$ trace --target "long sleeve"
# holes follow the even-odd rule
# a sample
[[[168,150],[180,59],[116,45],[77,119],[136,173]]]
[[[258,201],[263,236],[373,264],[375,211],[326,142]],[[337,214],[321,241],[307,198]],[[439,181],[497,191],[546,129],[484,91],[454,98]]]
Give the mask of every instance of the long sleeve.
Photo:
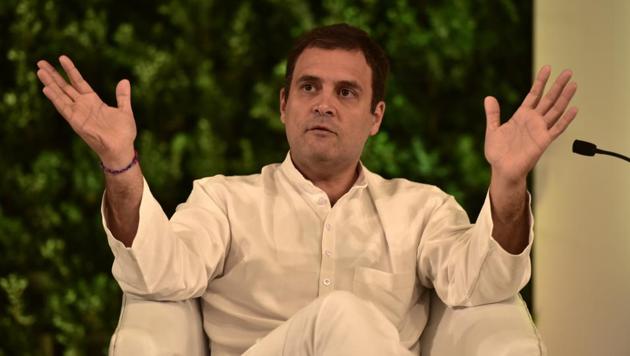
[[[531,272],[531,266],[529,254],[533,240],[533,219],[530,208],[529,231],[529,243],[523,252],[517,255],[509,254],[492,237],[493,226],[490,201],[487,195],[475,225],[471,224],[465,212],[451,196],[447,196],[438,207],[434,209],[423,232],[418,249],[418,274],[423,285],[434,288],[441,299],[449,306],[472,306],[500,301],[514,295],[528,282]]]
[[[229,223],[225,213],[216,202],[201,181],[194,182],[192,191],[187,201],[179,205],[170,222],[159,203],[155,200],[145,180],[140,208],[138,229],[131,247],[127,248],[113,236],[107,225],[104,215],[102,220],[110,247],[115,257],[112,269],[113,275],[124,292],[159,300],[181,300],[202,295],[210,281],[222,272],[226,251],[230,242],[230,232]]]

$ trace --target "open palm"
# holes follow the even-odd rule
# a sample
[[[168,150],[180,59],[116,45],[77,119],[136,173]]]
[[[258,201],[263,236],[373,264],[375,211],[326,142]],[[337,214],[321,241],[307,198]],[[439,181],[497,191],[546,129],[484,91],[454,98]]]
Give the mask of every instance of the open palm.
[[[575,117],[577,113],[577,108],[566,109],[576,91],[577,86],[574,82],[569,83],[572,73],[566,70],[560,74],[547,94],[543,98],[543,92],[551,71],[549,67],[545,65],[539,72],[528,95],[512,117],[502,125],[500,121],[500,109],[497,100],[493,97],[487,97],[484,102],[487,122],[485,145],[485,156],[495,172],[510,181],[516,181],[525,177],[533,168],[546,149],[566,128]]]
[[[43,92],[74,130],[105,163],[110,162],[115,166],[121,157],[130,151],[133,152],[133,142],[136,136],[136,127],[131,107],[130,92],[130,83],[126,80],[120,81],[116,87],[117,107],[107,106],[83,78],[70,59],[63,55],[59,60],[70,80],[70,84],[46,61],[39,61],[37,75],[45,86]],[[122,157],[121,161],[128,160],[128,157]]]

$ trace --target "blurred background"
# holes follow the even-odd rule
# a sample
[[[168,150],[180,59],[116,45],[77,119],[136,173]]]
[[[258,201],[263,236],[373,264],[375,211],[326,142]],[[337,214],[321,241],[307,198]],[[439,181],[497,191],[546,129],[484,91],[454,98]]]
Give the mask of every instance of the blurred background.
[[[278,97],[284,74],[285,58],[294,37],[317,25],[345,22],[364,28],[386,49],[393,69],[388,84],[387,109],[381,133],[369,141],[362,161],[371,169],[387,177],[403,177],[440,186],[459,200],[474,221],[488,186],[489,170],[482,153],[485,124],[482,101],[487,94],[499,97],[504,117],[512,113],[529,89],[532,72],[532,1],[489,0],[481,2],[470,0],[427,1],[387,0],[263,0],[256,1],[170,0],[121,2],[109,0],[1,0],[0,5],[0,307],[0,355],[104,355],[119,314],[121,293],[110,273],[112,258],[101,226],[99,205],[103,190],[103,179],[97,158],[62,119],[42,93],[36,74],[36,62],[43,58],[58,66],[58,55],[68,54],[98,94],[109,104],[115,104],[114,87],[120,79],[129,78],[132,88],[132,103],[139,132],[136,144],[145,176],[168,215],[189,195],[193,179],[215,174],[246,174],[258,172],[262,165],[283,160],[288,148],[278,113]],[[531,304],[529,285],[523,293]]]

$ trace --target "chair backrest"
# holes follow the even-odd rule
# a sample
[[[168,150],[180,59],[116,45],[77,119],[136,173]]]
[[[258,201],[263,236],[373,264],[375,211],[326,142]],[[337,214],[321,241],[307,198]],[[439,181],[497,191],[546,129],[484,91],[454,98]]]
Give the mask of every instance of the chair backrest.
[[[446,307],[434,293],[431,297],[430,319],[420,340],[422,356],[524,356],[537,356],[546,355],[546,350],[532,321],[525,304],[519,295],[502,302],[473,307],[453,308]],[[124,294],[118,326],[110,341],[109,356],[166,355],[209,356],[209,344],[203,330],[201,312],[198,299],[176,302],[160,302],[150,301]]]
[[[431,295],[431,308],[429,321],[421,337],[421,356],[446,356],[450,355],[467,356],[540,356],[548,354],[546,348],[529,313],[526,305],[519,294],[501,302],[472,307],[460,307],[452,308],[445,306],[436,294]]]
[[[124,294],[118,325],[110,341],[109,355],[121,356],[144,355],[172,355],[209,356],[209,344],[202,327],[202,317],[198,298],[179,302],[162,302],[150,301]]]

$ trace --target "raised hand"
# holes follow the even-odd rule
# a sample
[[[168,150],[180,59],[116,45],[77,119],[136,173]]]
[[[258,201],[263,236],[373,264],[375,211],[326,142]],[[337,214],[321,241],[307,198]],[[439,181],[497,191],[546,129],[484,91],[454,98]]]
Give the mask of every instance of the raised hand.
[[[38,67],[37,76],[44,85],[43,92],[73,129],[97,154],[105,166],[112,168],[123,167],[129,163],[134,155],[133,145],[136,135],[136,126],[131,106],[130,85],[129,80],[121,80],[116,88],[117,107],[107,106],[83,78],[78,70],[67,56],[62,56],[58,59],[70,80],[70,84],[46,61],[42,60],[37,63]]]
[[[527,175],[533,168],[545,150],[568,126],[577,114],[577,108],[566,109],[577,89],[576,83],[570,81],[572,74],[568,69],[560,74],[547,94],[543,96],[544,89],[551,72],[550,66],[544,66],[538,73],[531,90],[513,116],[502,125],[500,121],[500,109],[497,100],[493,97],[487,97],[484,102],[487,122],[485,145],[485,155],[492,168],[493,177],[499,177],[507,182],[513,182],[524,181]]]

